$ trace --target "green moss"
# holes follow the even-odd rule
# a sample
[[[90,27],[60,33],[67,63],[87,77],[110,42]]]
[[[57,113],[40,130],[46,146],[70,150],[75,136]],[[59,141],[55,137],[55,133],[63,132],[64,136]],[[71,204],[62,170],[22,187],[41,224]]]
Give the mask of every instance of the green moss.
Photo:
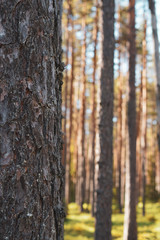
[[[94,220],[89,213],[80,213],[80,209],[79,208],[75,203],[71,203],[68,207],[68,213],[69,213],[65,221],[65,240],[93,240],[94,238]],[[140,202],[137,207],[137,211],[138,233],[138,240],[159,240],[160,238],[160,203],[147,203],[146,206],[146,215],[144,218],[142,215],[142,205]],[[113,210],[112,221],[113,225],[112,228],[112,232],[113,240],[122,240],[123,232],[123,221],[124,215],[122,214],[117,213],[117,209],[116,205],[113,205]]]

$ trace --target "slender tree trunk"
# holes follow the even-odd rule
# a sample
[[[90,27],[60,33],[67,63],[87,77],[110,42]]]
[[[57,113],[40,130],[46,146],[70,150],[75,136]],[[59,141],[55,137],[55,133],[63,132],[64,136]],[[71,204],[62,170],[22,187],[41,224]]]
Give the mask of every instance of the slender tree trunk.
[[[113,139],[114,145],[114,151],[113,149],[114,154],[113,157],[114,161],[113,161],[114,163],[113,168],[114,166],[113,173],[115,172],[114,176],[113,177],[113,183],[118,193],[118,183],[119,185],[118,181],[119,183],[118,170],[118,138],[117,140],[118,136],[118,125],[116,121],[114,124],[113,130],[115,127],[115,131],[113,137],[114,141]],[[117,195],[118,197],[118,194]]]
[[[76,122],[75,126],[76,134],[75,142],[76,144],[75,152],[76,164],[76,179],[75,196],[75,200],[78,205],[80,204],[79,189],[80,172],[79,154],[80,136],[80,111],[77,105],[77,102],[79,102],[80,96],[79,97],[80,93],[80,85],[78,84],[77,94],[74,95],[77,96],[76,103],[76,109],[75,118]]]
[[[122,83],[121,66],[121,53],[119,49],[119,68],[118,89],[119,90],[118,97],[118,120],[117,124],[118,138],[117,136],[118,144],[118,149],[117,154],[118,166],[118,201],[120,213],[122,213],[121,193],[121,161],[122,143]]]
[[[159,48],[159,41],[158,37],[157,22],[156,14],[155,9],[155,0],[148,0],[149,4],[149,6],[151,13],[152,30],[154,42],[154,48],[155,60],[156,78],[156,82],[157,86],[156,91],[157,99],[156,97],[157,109],[157,138],[158,142],[159,158],[160,159],[160,65]],[[158,161],[160,162],[160,160]]]
[[[85,197],[85,202],[89,204],[91,201],[90,196],[91,198],[91,190],[92,192],[91,185],[92,174],[91,170],[92,172],[91,168],[92,156],[92,144],[89,143],[92,141],[92,134],[89,134],[89,136],[87,140],[86,156],[86,182]]]
[[[145,214],[145,194],[146,176],[146,140],[147,122],[147,102],[146,104],[147,96],[147,89],[146,91],[147,85],[146,65],[146,50],[147,52],[146,45],[146,20],[145,22],[144,27],[144,31],[143,48],[143,63],[142,80],[142,110],[141,114],[142,118],[141,123],[141,150],[142,168],[142,193],[143,211],[143,217]]]
[[[121,156],[121,160],[122,162],[121,163],[122,169],[121,176],[122,174],[121,179],[121,205],[124,206],[125,187],[125,171],[126,155],[126,125],[127,127],[126,118],[126,106],[128,93],[126,90],[125,95],[125,96],[126,97],[122,98],[122,145]]]
[[[61,90],[63,65],[61,62],[61,24],[62,2],[58,0],[58,4],[52,1],[22,1],[8,0],[6,1],[1,1],[1,32],[0,36],[1,54],[1,63],[4,69],[1,73],[0,120],[0,164],[1,168],[0,185],[0,199],[1,205],[0,228],[0,233],[1,239],[8,239],[21,240],[36,239],[45,240],[52,239],[63,240],[63,217],[64,219],[63,200],[64,170],[61,164],[62,134],[61,129]]]
[[[124,230],[124,234],[123,239],[126,240],[136,240],[137,238],[137,234],[136,211],[136,106],[135,83],[135,57],[136,53],[135,38],[135,0],[130,0],[129,5],[130,19],[130,23],[129,27],[130,31],[130,35],[129,42],[130,42],[129,49],[129,90],[128,113],[128,120],[129,142],[129,157],[126,163],[126,182],[125,203],[125,207]]]
[[[64,130],[64,155],[65,171],[65,202],[66,206],[68,205],[69,201],[69,196],[70,188],[69,179],[70,179],[69,175],[70,173],[69,160],[68,155],[69,157],[69,148],[68,139],[69,141],[67,134],[68,136],[67,125],[67,118],[68,100],[68,86],[69,78],[68,69],[66,69],[65,86],[65,113]],[[69,2],[68,4],[68,9],[67,22],[66,39],[66,65],[68,68],[69,60],[69,44],[70,46],[69,38],[69,36],[70,38],[68,29],[69,27],[70,21],[69,19],[70,15]]]
[[[98,181],[98,171],[99,167],[100,151],[100,146],[99,129],[99,116],[97,116],[96,118],[96,122],[95,139],[95,171],[94,180],[95,184],[94,199],[94,207],[93,212],[94,210],[94,214],[96,214],[97,202],[97,197]],[[101,112],[100,111],[100,81],[98,81],[97,84],[96,98],[97,100],[97,113]]]
[[[137,116],[136,129],[136,166],[137,174],[136,178],[137,198],[136,202],[138,203],[139,197],[141,194],[142,185],[141,187],[142,179],[142,172],[141,155],[141,120],[142,104],[142,75],[143,75],[141,70],[140,86],[139,95],[139,104],[138,102],[139,107],[138,112],[136,118]]]
[[[85,200],[85,190],[86,172],[86,168],[85,149],[85,121],[86,103],[86,98],[85,94],[86,90],[86,17],[84,14],[82,21],[82,27],[84,35],[83,43],[82,48],[82,90],[81,101],[80,120],[80,137],[79,156],[79,161],[80,173],[79,186],[80,184],[79,191],[80,191],[79,194],[81,211],[83,211],[83,204]],[[86,6],[85,3],[84,6]]]
[[[76,198],[75,196],[76,202],[79,206],[80,204],[80,169],[81,171],[80,166],[80,154],[81,138],[81,127],[80,125],[81,121],[80,117],[81,119],[81,114],[79,106],[79,104],[77,104],[76,109],[77,109],[76,113],[76,117],[77,121],[76,122],[77,136],[77,140],[76,144],[77,146],[76,165]],[[79,103],[81,98],[81,87],[80,80],[78,80],[77,97],[77,103]]]
[[[117,193],[119,209],[120,213],[122,213],[121,193],[122,181],[121,181],[122,179],[122,157],[121,159],[122,155],[122,81],[121,64],[121,47],[119,42],[119,49],[118,47],[119,57],[119,66],[118,87],[118,111],[117,109],[118,114],[117,131],[118,134],[117,139],[117,161],[118,167],[117,165],[118,181],[118,186]],[[119,32],[120,35],[121,27],[121,10],[119,5],[118,14]]]
[[[70,1],[69,0],[69,5],[71,20],[72,31],[71,36],[71,72],[70,81],[69,104],[69,128],[68,145],[68,182],[67,180],[68,188],[68,194],[67,203],[71,202],[70,201],[70,195],[71,177],[70,175],[71,167],[72,154],[71,150],[72,138],[72,134],[74,129],[73,128],[73,115],[74,107],[73,103],[74,97],[74,63],[75,59],[74,54],[74,25],[73,16],[72,5]]]
[[[98,0],[96,0],[96,14],[94,22],[94,30],[93,34],[94,42],[94,49],[93,68],[93,74],[92,99],[92,133],[92,149],[91,168],[91,195],[90,200],[91,198],[92,211],[91,209],[92,216],[94,216],[95,202],[95,150],[96,130],[96,115],[97,111],[96,94],[96,78],[97,60],[97,53],[98,29],[99,29],[98,24],[99,15],[98,4]]]
[[[104,0],[100,0],[101,17],[100,28],[101,36],[101,74],[100,78],[101,86],[101,97],[100,122],[99,126],[100,136],[100,149],[99,170],[98,181],[97,198],[96,221],[95,240],[111,240],[111,224],[112,202],[112,164],[112,154],[113,124],[112,120],[113,116],[113,69],[114,47],[114,1]]]

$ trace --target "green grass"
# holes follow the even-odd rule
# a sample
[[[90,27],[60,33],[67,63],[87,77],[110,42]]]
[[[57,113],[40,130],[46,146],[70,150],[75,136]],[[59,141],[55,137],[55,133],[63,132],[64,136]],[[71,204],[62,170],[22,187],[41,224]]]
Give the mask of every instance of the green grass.
[[[80,215],[79,207],[74,203],[70,203],[68,209],[68,215],[65,221],[65,235],[64,239],[67,240],[93,240],[94,238],[94,220],[89,213],[81,213]],[[160,203],[147,203],[146,206],[146,215],[144,218],[142,215],[142,205],[143,204],[139,203],[137,209],[138,234],[138,240],[160,240]],[[112,226],[112,232],[113,240],[122,240],[123,230],[123,220],[124,216],[123,214],[119,214],[115,205],[113,205]]]

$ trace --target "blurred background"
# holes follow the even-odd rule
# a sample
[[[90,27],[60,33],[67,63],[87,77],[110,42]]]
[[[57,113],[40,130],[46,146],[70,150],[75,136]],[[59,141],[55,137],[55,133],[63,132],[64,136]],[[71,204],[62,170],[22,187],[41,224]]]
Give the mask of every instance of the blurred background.
[[[65,240],[85,240],[94,238],[94,220],[96,208],[96,197],[97,163],[100,155],[98,129],[100,96],[99,89],[100,80],[99,79],[101,63],[100,54],[100,37],[99,22],[100,10],[98,0],[64,0],[63,5],[62,30],[63,38],[63,56],[66,67],[64,73],[64,83],[62,93],[62,105],[63,119],[62,124],[64,136],[64,146],[62,156],[62,160],[66,170],[65,181],[65,203],[67,215],[65,222]],[[156,99],[157,85],[155,62],[155,50],[154,39],[152,32],[151,12],[147,0],[137,0],[135,5],[136,25],[136,150],[136,187],[137,191],[136,195],[137,209],[138,239],[142,240],[147,239],[149,240],[160,239],[160,161],[157,137],[158,132]],[[114,65],[114,105],[113,128],[113,178],[112,233],[113,239],[121,240],[123,235],[123,230],[125,187],[126,160],[128,157],[128,129],[127,108],[129,88],[128,89],[129,67],[129,20],[128,1],[115,0],[115,42]],[[155,3],[157,22],[158,37],[160,33],[160,11],[160,2],[157,0]]]

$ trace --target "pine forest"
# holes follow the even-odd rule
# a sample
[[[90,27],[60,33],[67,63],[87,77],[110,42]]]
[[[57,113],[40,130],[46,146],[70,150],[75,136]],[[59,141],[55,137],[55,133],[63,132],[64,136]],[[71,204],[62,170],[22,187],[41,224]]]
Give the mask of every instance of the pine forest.
[[[62,154],[62,161],[65,167],[65,204],[67,215],[65,226],[65,239],[94,239],[99,240],[122,239],[126,240],[147,239],[160,239],[160,204],[159,200],[160,194],[160,179],[159,100],[159,72],[160,67],[159,52],[159,10],[160,5],[158,1],[138,1],[133,0],[127,1],[108,1],[92,0],[88,1],[66,0],[63,4],[63,57],[65,63],[64,82],[62,93],[62,112],[63,116],[62,125],[64,136],[64,146]]]
[[[160,240],[160,46],[160,0],[22,0],[0,0],[0,240]]]

